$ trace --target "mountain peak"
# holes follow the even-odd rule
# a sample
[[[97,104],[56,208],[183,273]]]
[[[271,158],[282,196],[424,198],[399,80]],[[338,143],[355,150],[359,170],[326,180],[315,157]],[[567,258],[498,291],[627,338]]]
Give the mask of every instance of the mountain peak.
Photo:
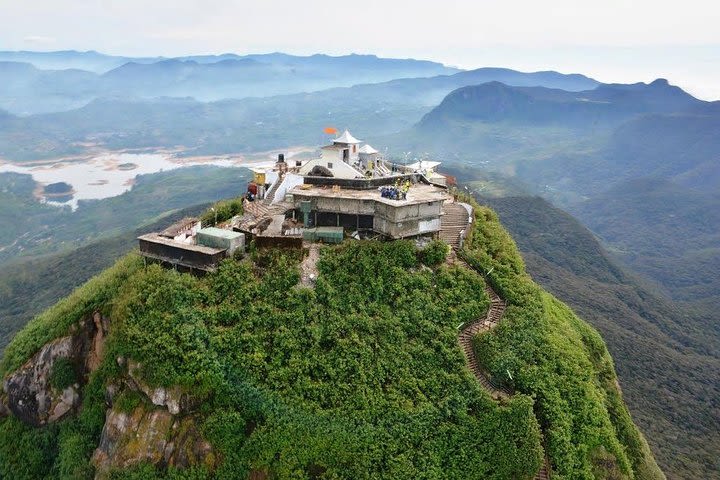
[[[666,87],[670,86],[670,85],[667,79],[663,78],[658,78],[649,84],[650,86],[659,87]]]

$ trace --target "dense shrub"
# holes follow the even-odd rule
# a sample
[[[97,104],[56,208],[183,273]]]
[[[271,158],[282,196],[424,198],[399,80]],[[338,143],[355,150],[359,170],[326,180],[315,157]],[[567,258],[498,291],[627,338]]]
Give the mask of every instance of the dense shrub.
[[[235,198],[237,199],[225,200],[216,203],[201,216],[201,221],[203,226],[213,226],[219,223],[224,222],[230,219],[234,216],[242,213],[243,207],[242,198]]]
[[[57,390],[63,390],[77,382],[78,376],[75,366],[70,358],[60,357],[53,364],[49,380],[51,386]]]
[[[49,341],[65,335],[72,324],[78,322],[96,310],[106,312],[118,290],[128,280],[131,275],[140,269],[143,263],[139,256],[130,254],[120,260],[112,267],[93,278],[77,289],[71,294],[29,322],[13,339],[5,350],[3,358],[0,364],[0,374],[6,374],[16,369]]]
[[[570,309],[537,286],[525,272],[523,263],[514,243],[491,210],[476,205],[474,229],[465,246],[464,257],[477,270],[485,273],[490,284],[508,303],[503,322],[490,334],[481,335],[476,338],[476,353],[493,376],[510,384],[519,391],[533,396],[536,400],[535,410],[544,429],[546,450],[554,467],[555,478],[590,479],[599,471],[621,473],[616,478],[663,478],[644,440],[632,422],[615,384],[615,375],[610,357],[599,334],[587,324],[576,317]]]
[[[57,427],[37,428],[28,427],[15,417],[11,416],[0,420],[0,479],[35,480],[48,477],[57,451]]]
[[[130,389],[125,389],[116,396],[113,400],[113,408],[118,411],[128,413],[133,412],[142,402],[142,397],[137,391]]]
[[[45,341],[65,333],[69,325],[99,308],[114,321],[104,361],[83,389],[83,407],[77,417],[50,429],[31,429],[10,418],[0,423],[0,471],[32,472],[26,478],[91,478],[89,460],[104,424],[104,385],[123,374],[114,359],[120,354],[141,362],[143,380],[154,386],[180,385],[204,399],[199,412],[201,429],[218,453],[215,469],[164,470],[144,464],[113,474],[113,478],[247,478],[251,471],[264,471],[277,478],[531,478],[542,463],[540,424],[558,478],[587,478],[601,470],[639,478],[655,478],[656,469],[615,388],[612,364],[600,336],[530,280],[514,245],[490,211],[478,207],[475,226],[467,241],[467,259],[510,303],[501,327],[477,340],[477,350],[494,376],[512,383],[519,393],[501,406],[489,397],[470,373],[457,343],[457,326],[484,315],[490,305],[481,275],[461,267],[418,268],[421,262],[437,264],[407,242],[356,241],[322,249],[314,289],[299,288],[298,254],[276,250],[258,251],[249,260],[226,259],[216,272],[200,279],[152,265],[144,269],[132,255],[41,316],[16,340],[3,362],[4,370],[20,364]],[[42,446],[42,453],[25,458],[9,450],[15,438]],[[131,410],[139,399],[120,395],[115,401]],[[439,259],[440,244],[429,258]]]
[[[297,288],[299,255],[275,250],[258,251],[251,261],[225,261],[216,273],[200,279],[152,266],[135,274],[118,293],[112,312],[120,351],[146,365],[145,380],[156,385],[180,384],[209,396],[204,406],[207,415],[204,430],[222,457],[216,474],[221,478],[246,478],[252,468],[270,471],[279,478],[325,475],[332,478],[418,478],[478,477],[501,478],[528,476],[540,466],[539,432],[529,399],[520,396],[507,408],[500,408],[483,392],[467,370],[456,342],[457,325],[484,314],[489,304],[480,276],[460,268],[418,269],[418,253],[411,242],[360,242],[323,249],[318,266],[320,273],[314,290]],[[492,443],[498,450],[483,448]]]
[[[148,463],[141,463],[143,464],[120,470],[116,470],[110,473],[110,480],[206,480],[212,477],[205,468],[199,467],[192,467],[185,469],[170,468],[167,470],[162,470]]]
[[[433,266],[439,265],[445,261],[450,250],[450,246],[441,240],[433,240],[423,249],[419,253],[420,261],[426,265]]]

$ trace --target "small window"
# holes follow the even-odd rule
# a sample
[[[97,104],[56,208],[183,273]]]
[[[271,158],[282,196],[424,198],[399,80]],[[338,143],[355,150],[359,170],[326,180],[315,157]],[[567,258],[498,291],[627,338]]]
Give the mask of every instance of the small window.
[[[295,165],[297,167],[301,167],[302,165],[302,164],[301,160],[296,160]]]
[[[327,167],[331,169],[333,168],[333,164],[332,162],[328,162],[327,165]]]

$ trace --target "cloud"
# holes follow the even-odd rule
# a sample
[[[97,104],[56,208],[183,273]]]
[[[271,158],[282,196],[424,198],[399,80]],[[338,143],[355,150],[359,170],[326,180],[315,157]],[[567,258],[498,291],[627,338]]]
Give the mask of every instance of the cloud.
[[[54,37],[45,36],[37,35],[30,35],[23,38],[24,43],[35,45],[52,44],[58,40]]]

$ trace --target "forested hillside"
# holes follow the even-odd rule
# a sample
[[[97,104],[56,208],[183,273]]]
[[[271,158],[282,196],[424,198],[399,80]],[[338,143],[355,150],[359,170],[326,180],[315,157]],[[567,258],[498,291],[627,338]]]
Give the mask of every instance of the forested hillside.
[[[197,215],[206,209],[206,205],[197,205],[189,208],[175,211],[163,215],[156,221],[137,229],[130,230],[103,240],[93,242],[70,251],[16,261],[0,267],[0,349],[4,349],[15,334],[20,330],[35,316],[72,292],[77,286],[82,284],[105,269],[113,265],[115,261],[136,247],[137,243],[136,237],[148,232],[161,230],[184,217]]]
[[[617,265],[587,229],[571,216],[537,197],[481,198],[482,202],[492,206],[517,242],[533,279],[569,305],[600,331],[613,357],[625,398],[634,418],[645,433],[661,465],[670,478],[719,478],[720,434],[715,426],[720,424],[720,363],[717,340],[707,333],[715,328],[693,310],[681,308]]]
[[[48,341],[75,331],[79,321],[90,316],[107,319],[108,331],[102,362],[85,377],[80,367],[52,378],[59,389],[78,381],[82,386],[83,407],[75,417],[43,427],[29,427],[13,416],[0,421],[0,473],[18,478],[55,478],[109,473],[115,478],[244,478],[264,472],[283,478],[533,478],[546,449],[556,478],[663,478],[622,402],[609,356],[599,335],[566,307],[531,282],[514,245],[490,210],[479,209],[467,252],[468,260],[481,271],[491,270],[489,280],[510,305],[499,331],[477,337],[479,357],[498,378],[511,371],[516,394],[507,402],[496,404],[472,377],[457,343],[458,325],[483,314],[489,308],[482,275],[457,265],[437,264],[437,255],[418,250],[409,242],[352,241],[321,251],[320,274],[313,288],[299,287],[298,255],[273,250],[256,252],[248,260],[227,260],[217,273],[198,278],[153,266],[147,268],[132,254],[32,321],[7,348],[1,365],[4,375],[11,374]],[[190,447],[183,461],[172,453],[167,469],[153,452],[159,436]],[[180,394],[179,410],[151,403],[142,385]],[[108,418],[141,422],[127,439],[123,430],[103,428],[107,398],[111,405]],[[40,446],[21,456],[15,454],[18,444]],[[147,417],[158,420],[153,428],[142,427]],[[181,424],[180,430],[163,430]]]
[[[659,80],[648,84],[622,85],[603,85],[593,90],[574,92],[536,87],[523,88],[494,83],[464,87],[451,93],[408,133],[394,136],[397,147],[418,152],[427,151],[457,165],[477,167],[526,183],[526,190],[552,200],[575,215],[596,233],[633,268],[667,287],[666,293],[678,300],[699,300],[706,305],[717,304],[717,277],[713,270],[714,253],[720,247],[717,186],[720,179],[720,142],[717,135],[720,117],[716,103],[703,102],[664,81]]]

